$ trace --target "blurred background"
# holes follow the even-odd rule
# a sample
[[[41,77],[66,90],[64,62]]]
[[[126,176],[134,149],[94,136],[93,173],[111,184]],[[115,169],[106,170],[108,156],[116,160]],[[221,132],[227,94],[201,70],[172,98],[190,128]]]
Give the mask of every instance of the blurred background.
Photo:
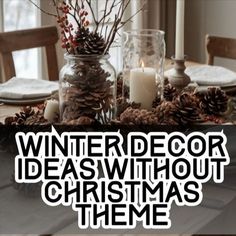
[[[236,19],[236,0],[186,0],[185,23],[185,52],[189,59],[198,62],[205,63],[205,35],[208,34],[236,38],[236,29],[235,25]],[[145,3],[144,11],[137,16],[126,26],[124,30],[131,29],[138,29],[147,28],[160,29],[166,31],[167,57],[171,57],[174,53],[175,41],[175,12],[176,0],[132,0],[131,6],[127,13],[127,17],[132,14]],[[15,30],[39,27],[45,25],[55,25],[56,23],[53,18],[40,12],[29,0],[0,0],[0,31],[13,31]],[[44,58],[44,52],[40,49],[34,49],[15,52],[14,57],[18,77],[41,78],[47,79],[47,70]],[[111,62],[119,72],[122,68],[122,61],[120,48],[121,43],[118,41],[111,51]],[[49,0],[32,0],[40,7],[50,12],[53,8]],[[232,69],[236,71],[236,66],[234,62],[230,60],[225,60],[217,59],[216,63]],[[57,52],[60,69],[64,63],[63,52],[59,43]],[[101,0],[94,0],[94,8],[96,8],[98,16],[101,11],[99,8]]]

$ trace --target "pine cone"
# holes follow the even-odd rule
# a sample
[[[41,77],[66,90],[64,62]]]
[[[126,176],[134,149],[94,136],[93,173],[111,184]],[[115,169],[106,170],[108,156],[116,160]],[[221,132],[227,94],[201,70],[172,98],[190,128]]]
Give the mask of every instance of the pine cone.
[[[123,74],[122,72],[118,74],[117,81],[117,98],[123,97],[128,98],[129,98],[129,88],[125,85],[123,83]]]
[[[85,54],[84,46],[89,34],[90,33],[88,27],[87,29],[83,27],[79,29],[80,30],[76,32],[76,39],[78,44],[77,51],[78,54]]]
[[[38,108],[38,110],[28,106],[29,107],[23,107],[21,112],[15,114],[15,116],[10,116],[5,119],[5,125],[37,125],[48,124],[47,120],[44,117],[44,108]]]
[[[167,101],[173,101],[174,99],[177,95],[177,91],[175,87],[174,87],[170,84],[169,84],[165,86],[164,89],[164,99]]]
[[[134,109],[132,108],[127,108],[124,113],[121,114],[120,118],[121,124],[130,125],[158,125],[158,120],[156,116],[153,112],[145,110]]]
[[[159,106],[152,110],[158,119],[159,124],[162,125],[176,125],[176,123],[174,119],[174,116],[176,112],[176,108],[174,104],[171,102],[163,101]]]
[[[27,119],[24,124],[25,125],[46,125],[50,123],[45,119],[43,114],[37,113],[36,114],[28,118]]]
[[[178,123],[176,124],[183,125],[192,124],[197,122],[200,120],[198,102],[197,104],[197,99],[192,95],[188,93],[183,93],[175,99],[174,104],[176,108],[176,111],[174,115],[174,120]]]
[[[21,112],[20,110],[20,112],[15,114],[15,116],[7,117],[5,120],[5,124],[8,125],[24,125],[26,120],[30,117],[36,114],[35,113],[35,112],[33,108],[28,106],[27,107],[23,107]]]
[[[123,96],[123,77],[122,72],[118,74],[117,79],[117,98],[119,98]]]
[[[200,102],[200,106],[203,111],[207,114],[212,115],[219,115],[222,113],[226,112],[228,104],[228,98],[225,92],[219,88],[212,87],[214,88],[209,88],[205,95],[203,96]]]
[[[85,54],[89,54],[102,55],[104,52],[106,47],[104,37],[100,35],[97,33],[90,33],[87,38],[84,44],[84,48]]]
[[[99,116],[102,112],[105,113],[111,112],[112,99],[113,99],[111,91],[114,82],[106,79],[111,75],[103,69],[98,61],[89,61],[82,65],[77,65],[73,68],[76,72],[76,77],[71,76],[67,76],[65,79],[71,86],[63,89],[63,96],[65,101],[63,105],[63,113],[62,118],[65,123],[68,123],[72,120],[76,120],[83,116],[95,119],[98,114]]]
[[[120,115],[128,108],[136,109],[140,109],[141,105],[140,103],[136,103],[134,102],[130,103],[126,101],[127,100],[122,97],[121,97],[117,99],[117,116],[119,120]]]
[[[72,120],[65,125],[75,125],[73,126],[77,125],[75,126],[80,125],[86,125],[84,126],[88,125],[92,125],[96,123],[96,122],[95,120],[90,118],[91,117],[81,116],[81,117],[75,120]]]
[[[157,96],[154,100],[152,104],[152,108],[155,108],[159,106],[161,102],[161,98]]]

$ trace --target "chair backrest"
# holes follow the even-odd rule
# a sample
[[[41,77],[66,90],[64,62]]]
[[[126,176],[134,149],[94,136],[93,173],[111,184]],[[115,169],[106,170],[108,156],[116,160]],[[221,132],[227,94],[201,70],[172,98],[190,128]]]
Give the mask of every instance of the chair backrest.
[[[8,80],[16,75],[15,66],[14,64],[12,52],[20,50],[27,49],[42,47],[45,47],[46,51],[47,63],[48,70],[49,80],[58,80],[58,65],[57,61],[56,48],[55,46],[59,39],[57,29],[55,26],[49,26],[45,27],[23,30],[0,33],[0,53],[2,61],[5,78],[5,80]]]
[[[219,57],[231,59],[236,59],[236,39],[230,38],[226,38],[208,35],[206,37],[206,42],[207,60],[207,64],[209,65],[213,65],[214,63],[214,57]]]

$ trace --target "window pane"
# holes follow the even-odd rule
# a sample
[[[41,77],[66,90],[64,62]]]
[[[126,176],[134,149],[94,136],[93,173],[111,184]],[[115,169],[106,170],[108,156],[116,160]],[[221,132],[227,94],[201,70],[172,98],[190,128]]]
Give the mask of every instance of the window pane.
[[[38,23],[37,11],[36,7],[27,0],[3,0],[4,18],[4,31],[12,31],[16,30],[33,28],[37,27]],[[39,49],[29,49],[31,50],[26,50],[13,53],[14,60],[16,69],[16,74],[18,77],[33,78],[38,78],[39,72]],[[34,1],[37,3],[37,0]]]

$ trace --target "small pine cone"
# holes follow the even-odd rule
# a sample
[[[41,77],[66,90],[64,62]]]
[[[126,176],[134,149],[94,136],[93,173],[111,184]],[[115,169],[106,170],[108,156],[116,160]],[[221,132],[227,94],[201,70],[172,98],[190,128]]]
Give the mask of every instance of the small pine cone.
[[[136,109],[140,109],[141,105],[142,104],[133,102],[131,103],[127,102],[125,98],[123,97],[119,97],[117,100],[117,114],[116,114],[119,120],[120,115],[128,108]]]
[[[159,123],[159,124],[172,125],[176,125],[176,122],[174,120],[174,115],[176,111],[176,109],[175,105],[171,102],[164,101],[157,107],[153,110],[154,113],[158,119]]]
[[[130,107],[130,105],[123,97],[119,97],[117,100],[117,117],[121,117],[120,116],[128,107]]]
[[[154,100],[152,104],[152,108],[155,108],[159,106],[161,102],[161,101],[160,97],[157,96]]]
[[[91,54],[102,55],[104,53],[106,46],[105,41],[103,37],[97,33],[90,33],[87,38],[84,44],[84,50],[86,54]]]
[[[16,120],[16,117],[10,116],[8,117],[6,117],[4,123],[6,125],[11,125],[15,124]]]
[[[87,27],[87,29],[83,27],[79,29],[80,30],[76,32],[76,40],[78,44],[77,51],[78,54],[85,54],[84,45],[89,34],[89,30]]]
[[[15,114],[16,121],[15,124],[18,125],[23,125],[26,121],[29,118],[35,115],[35,112],[33,108],[28,106],[29,107],[23,107],[21,112]]]
[[[43,114],[38,113],[36,114],[35,115],[28,118],[26,120],[24,123],[24,125],[46,125],[50,123],[44,118]]]
[[[144,109],[142,110],[130,108],[127,108],[125,112],[121,114],[120,118],[121,124],[132,125],[156,125],[158,124],[158,120],[154,113],[150,111],[144,110]]]
[[[176,111],[174,117],[175,121],[180,125],[184,125],[191,124],[199,122],[200,118],[200,113],[198,105],[197,100],[192,94],[187,93],[183,93],[175,99],[174,104],[176,108]]]
[[[170,84],[169,84],[165,86],[164,89],[164,99],[167,101],[173,101],[174,99],[177,95],[177,91],[175,87],[174,87]]]
[[[24,125],[27,119],[35,115],[35,112],[33,108],[28,106],[29,107],[23,107],[21,111],[20,112],[15,114],[15,116],[11,116],[6,118],[4,123],[6,124],[4,125]]]
[[[225,92],[219,88],[211,87],[213,88],[209,88],[205,95],[203,96],[200,102],[200,106],[203,111],[207,114],[212,115],[219,115],[222,113],[226,112],[228,105],[228,98]]]
[[[75,120],[71,120],[70,122],[66,123],[66,125],[75,125],[73,126],[78,125],[86,125],[84,126],[95,124],[95,120],[90,118],[90,117],[85,116],[81,116],[81,117]]]
[[[129,89],[125,84],[124,86],[123,79],[123,74],[122,72],[118,74],[117,81],[117,98],[123,97],[124,96],[126,98],[130,97],[129,96]]]
[[[123,79],[122,72],[118,74],[117,81],[117,98],[119,98],[123,96]]]

